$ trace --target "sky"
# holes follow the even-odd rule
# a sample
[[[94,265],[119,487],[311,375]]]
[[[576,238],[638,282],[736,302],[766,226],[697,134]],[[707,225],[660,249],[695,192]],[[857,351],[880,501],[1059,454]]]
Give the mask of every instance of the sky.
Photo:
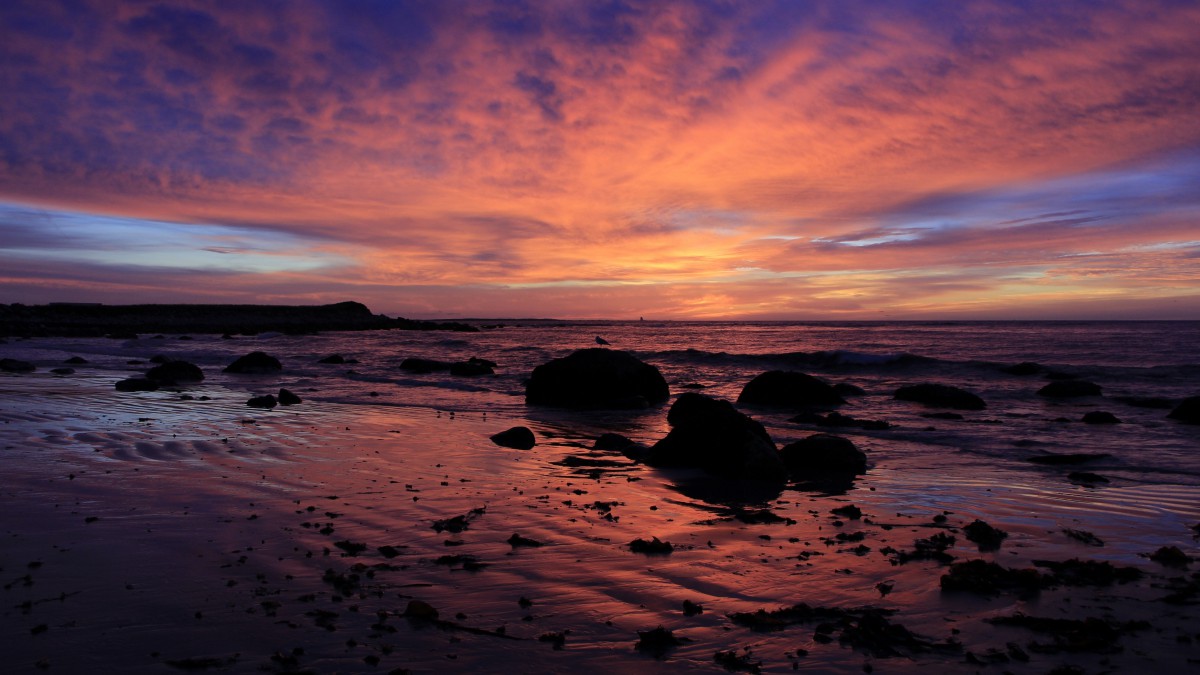
[[[0,16],[0,302],[218,302],[292,304],[361,301],[378,313],[418,318],[479,317],[862,320],[893,319],[1200,319],[1200,1],[700,1],[226,1],[4,0]]]

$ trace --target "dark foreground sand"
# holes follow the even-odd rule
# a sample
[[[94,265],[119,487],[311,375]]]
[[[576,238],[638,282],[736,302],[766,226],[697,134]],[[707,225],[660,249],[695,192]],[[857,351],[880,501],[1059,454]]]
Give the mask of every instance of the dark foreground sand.
[[[1168,543],[1196,554],[1187,512],[1195,491],[1161,486],[1156,503],[1180,502],[1177,511],[1146,510],[1134,494],[1108,493],[1109,513],[1096,520],[1074,485],[1057,493],[1031,488],[1017,474],[957,474],[951,467],[912,460],[875,468],[844,496],[790,491],[742,514],[681,491],[694,475],[662,473],[589,448],[594,429],[586,418],[545,416],[533,425],[540,444],[529,452],[496,447],[487,437],[522,420],[309,402],[269,412],[246,409],[244,399],[214,386],[209,401],[180,401],[174,393],[116,394],[110,384],[4,377],[0,379],[0,538],[0,630],[5,672],[93,673],[262,672],[656,672],[660,671],[967,672],[1183,672],[1200,669],[1199,563],[1173,568],[1145,557]],[[951,566],[935,554],[896,564],[938,537],[955,562],[982,559],[1020,570],[1040,561],[1094,560],[1137,571],[1133,580],[1072,578],[1069,571],[1039,592],[1004,587],[993,593],[945,592],[938,585]],[[978,517],[1009,533],[997,552],[980,552],[961,529]],[[634,553],[628,543],[654,537],[673,544],[671,553]],[[655,645],[638,635],[662,625],[679,643]],[[800,605],[810,607],[783,614],[739,615]]]

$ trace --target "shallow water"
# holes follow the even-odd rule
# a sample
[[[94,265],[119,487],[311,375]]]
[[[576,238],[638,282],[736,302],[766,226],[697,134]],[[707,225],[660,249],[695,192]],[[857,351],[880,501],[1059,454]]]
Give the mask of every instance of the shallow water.
[[[1196,606],[1161,603],[1168,580],[1188,574],[1150,562],[1145,555],[1167,544],[1198,555],[1192,528],[1200,519],[1199,429],[1165,420],[1166,411],[1128,406],[1113,395],[1180,397],[1195,394],[1195,324],[915,324],[529,324],[471,334],[383,333],[142,340],[33,340],[0,345],[2,355],[37,362],[38,373],[0,377],[3,454],[0,567],[6,584],[0,624],[18,671],[83,672],[179,672],[171,660],[211,658],[214,672],[384,672],[403,667],[421,672],[720,671],[713,653],[734,649],[771,671],[911,671],[919,670],[1044,672],[1065,662],[1095,670],[1187,669],[1199,657]],[[649,444],[666,434],[665,410],[581,413],[524,407],[521,382],[538,362],[593,344],[596,334],[662,368],[673,390],[698,381],[708,394],[733,399],[750,376],[783,366],[862,386],[868,392],[841,409],[845,414],[893,422],[893,430],[845,433],[870,455],[871,470],[841,495],[791,489],[759,493],[743,507],[764,507],[792,523],[738,523],[711,479],[695,472],[654,470],[590,448],[597,434],[613,430]],[[905,653],[887,658],[816,637],[812,623],[764,634],[732,623],[727,614],[803,603],[844,608],[871,605],[898,611],[892,619],[932,642],[957,641],[974,654],[1047,640],[1029,630],[991,626],[983,618],[1014,613],[1149,621],[1152,627],[1123,637],[1113,654],[1054,653],[987,667],[966,663],[964,653]],[[884,548],[905,549],[939,531],[957,535],[950,552],[960,560],[982,557],[1014,568],[1077,556],[1142,569],[1143,581],[1106,587],[1047,590],[1034,597],[947,594],[937,588],[946,567],[932,560],[893,565]],[[178,391],[118,395],[111,383],[149,366],[125,363],[160,353],[195,361],[209,377],[180,400]],[[890,398],[897,385],[938,380],[979,392],[989,408],[954,421],[923,418],[926,408]],[[1106,396],[1068,403],[1047,402],[1034,394],[1044,378],[1007,376],[997,368],[1020,360],[1077,373],[1102,385]],[[478,356],[499,362],[498,376],[478,378],[406,374],[396,367],[407,356],[448,359]],[[1067,481],[1068,467],[1033,466],[1024,457],[1045,452],[1109,452],[1113,457],[1085,466],[1112,482],[1090,488]],[[219,370],[235,357],[258,348],[279,356],[286,368],[279,376],[233,376]],[[789,411],[747,409],[781,445],[819,429],[787,422]],[[638,633],[662,625],[689,640],[657,658],[633,648]],[[999,551],[981,553],[960,531],[978,517],[1010,534]],[[529,452],[496,447],[487,436],[517,423],[533,427],[540,444]],[[265,412],[244,407],[245,399],[282,386],[306,398],[302,405]],[[399,618],[410,598],[429,602],[451,626]],[[676,546],[668,556],[632,553],[628,542],[656,536]],[[1077,421],[1091,408],[1115,412],[1124,424],[1098,428]],[[481,509],[462,532],[436,531],[436,522]],[[74,354],[91,361],[63,378],[46,371]],[[852,502],[863,510],[863,520],[840,519],[829,511]],[[315,363],[332,352],[360,360],[342,367]],[[517,532],[546,545],[515,548],[506,541]],[[1104,546],[1085,545],[1065,530],[1090,531]],[[571,466],[570,456],[611,463],[607,466]],[[702,604],[704,613],[686,617],[683,600]],[[564,632],[563,650],[537,638]],[[351,557],[336,542],[367,546]],[[1130,355],[1131,345],[1155,345],[1152,352]]]

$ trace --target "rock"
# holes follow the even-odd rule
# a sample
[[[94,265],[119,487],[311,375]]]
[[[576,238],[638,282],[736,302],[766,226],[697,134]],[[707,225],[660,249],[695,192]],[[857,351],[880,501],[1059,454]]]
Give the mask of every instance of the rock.
[[[119,381],[115,384],[116,391],[128,392],[151,391],[156,391],[160,386],[158,382],[145,378],[130,378]]]
[[[0,371],[18,373],[32,372],[36,370],[34,364],[24,361],[8,358],[0,359]]]
[[[345,364],[346,362],[345,358],[338,354],[334,354],[323,358],[318,361],[318,363],[325,364]]]
[[[1088,424],[1118,424],[1122,421],[1111,413],[1104,411],[1090,411],[1083,416],[1082,421]]]
[[[190,382],[199,382],[205,379],[203,372],[197,365],[181,360],[168,361],[152,368],[146,374],[146,378],[165,383]]]
[[[303,401],[299,396],[284,388],[280,388],[278,395],[278,403],[282,405],[294,405],[299,404]]]
[[[238,358],[222,372],[244,374],[262,374],[281,371],[282,367],[278,359],[259,350]]]
[[[999,549],[1003,540],[1008,536],[1006,532],[991,526],[985,522],[977,519],[962,529],[967,539],[977,544],[980,551],[994,551]]]
[[[172,361],[172,358],[162,354],[157,354],[149,359],[148,359],[150,363],[160,364],[164,364]]]
[[[1098,484],[1106,484],[1110,482],[1106,477],[1095,473],[1083,471],[1074,471],[1069,473],[1067,477],[1069,481],[1087,486]]]
[[[601,348],[590,348],[577,351],[566,357],[552,360],[535,368],[526,386],[526,404],[585,409],[623,409],[642,408],[663,403],[670,396],[667,383],[657,368],[640,360],[626,352]]]
[[[405,610],[403,616],[416,619],[436,620],[439,615],[438,610],[428,603],[420,600],[410,600],[407,605]]]
[[[833,385],[835,392],[844,397],[851,396],[858,396],[865,395],[866,392],[863,388],[853,384],[842,382]]]
[[[540,547],[544,545],[542,542],[529,538],[523,537],[519,533],[515,533],[505,542],[514,548],[521,547]]]
[[[451,375],[460,376],[475,376],[490,375],[494,374],[495,363],[487,360],[472,357],[467,361],[454,363],[450,365],[449,371]]]
[[[901,387],[894,394],[895,399],[916,402],[936,407],[964,410],[982,410],[986,408],[986,404],[980,397],[963,389],[947,385],[926,383]]]
[[[73,374],[76,372],[74,368],[64,367],[58,367],[56,368],[52,368],[50,372],[57,375],[68,375]]]
[[[272,395],[269,394],[264,396],[254,397],[248,400],[246,404],[251,407],[267,409],[273,409],[277,404],[277,399]]]
[[[71,365],[83,365],[89,363],[84,357],[74,356],[63,362]]]
[[[1000,370],[1011,375],[1024,376],[1034,375],[1042,372],[1044,368],[1040,365],[1032,362],[1022,362],[1014,365],[1003,367]]]
[[[833,386],[819,379],[801,372],[776,370],[763,373],[757,376],[745,385],[737,400],[739,404],[778,406],[838,405],[846,402]]]
[[[723,477],[783,480],[786,475],[785,467],[775,445],[761,424],[738,411],[728,402],[692,392],[681,394],[669,411],[667,421],[672,428],[668,435],[656,443],[646,454],[645,464],[658,467],[695,467]]]
[[[1165,566],[1176,567],[1186,567],[1192,559],[1176,546],[1162,546],[1148,557],[1151,560]]]
[[[1194,396],[1186,399],[1179,405],[1173,409],[1167,418],[1174,419],[1189,424],[1200,424],[1200,396]]]
[[[524,450],[532,449],[536,444],[536,438],[533,432],[529,428],[522,426],[517,426],[490,436],[491,441],[500,446]]]
[[[1044,397],[1055,398],[1069,398],[1101,395],[1101,387],[1091,382],[1083,380],[1057,380],[1049,383],[1038,390],[1037,394]]]
[[[665,542],[658,539],[658,537],[652,537],[652,540],[647,540],[640,538],[635,539],[629,543],[630,550],[635,553],[656,554],[669,554],[673,552],[674,548],[670,542]]]
[[[789,472],[795,475],[814,472],[819,473],[840,473],[854,475],[866,473],[866,455],[856,447],[852,441],[843,437],[827,434],[816,434],[785,446],[780,452],[783,461]]]

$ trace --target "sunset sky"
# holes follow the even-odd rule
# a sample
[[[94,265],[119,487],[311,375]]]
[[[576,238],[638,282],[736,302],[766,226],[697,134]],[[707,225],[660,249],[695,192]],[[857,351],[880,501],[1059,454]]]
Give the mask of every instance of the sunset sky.
[[[7,0],[0,3],[0,303],[53,301],[319,303],[359,299],[377,312],[413,317],[920,319],[955,318],[1200,318],[1200,2],[852,2],[662,2],[304,1],[184,2]]]

